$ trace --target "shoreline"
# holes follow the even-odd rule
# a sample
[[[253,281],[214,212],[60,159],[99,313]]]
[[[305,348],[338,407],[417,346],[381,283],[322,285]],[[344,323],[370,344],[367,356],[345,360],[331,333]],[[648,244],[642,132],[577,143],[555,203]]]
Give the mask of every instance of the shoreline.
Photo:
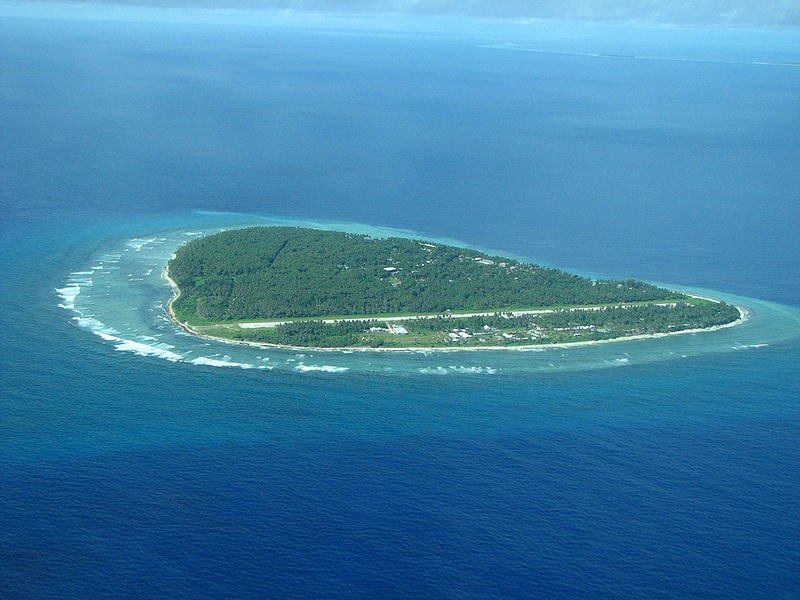
[[[749,318],[749,312],[745,307],[734,305],[739,314],[738,318],[730,323],[704,328],[697,328],[678,331],[626,336],[603,340],[592,340],[551,344],[534,344],[510,346],[476,346],[455,348],[443,347],[411,347],[381,348],[351,347],[345,346],[334,348],[327,347],[297,346],[228,339],[197,332],[189,325],[178,320],[173,309],[173,303],[180,297],[180,289],[169,275],[168,266],[163,269],[163,275],[171,287],[173,295],[167,303],[166,312],[172,322],[176,324],[188,334],[213,341],[262,348],[270,348],[297,351],[330,352],[441,352],[490,351],[494,350],[511,351],[544,350],[550,348],[566,348],[651,339],[680,335],[714,331],[741,325]],[[687,296],[718,302],[715,298],[688,293]]]

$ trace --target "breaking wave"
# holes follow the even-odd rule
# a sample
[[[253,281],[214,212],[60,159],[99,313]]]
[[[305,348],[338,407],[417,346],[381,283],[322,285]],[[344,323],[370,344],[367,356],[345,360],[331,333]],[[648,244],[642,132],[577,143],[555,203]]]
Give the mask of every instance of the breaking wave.
[[[451,366],[446,367],[442,366],[433,367],[429,367],[418,369],[419,373],[426,374],[445,375],[453,373],[470,374],[488,374],[492,375],[497,373],[497,369],[492,367],[478,366],[474,366],[470,367],[466,366]]]
[[[327,365],[307,365],[303,363],[299,363],[294,368],[295,371],[304,372],[315,372],[313,371],[332,373],[340,373],[348,371],[350,367],[346,367]]]
[[[222,360],[205,357],[199,357],[189,361],[191,364],[216,367],[236,367],[244,369],[273,369],[265,365],[252,365],[254,364],[236,362],[229,360]]]

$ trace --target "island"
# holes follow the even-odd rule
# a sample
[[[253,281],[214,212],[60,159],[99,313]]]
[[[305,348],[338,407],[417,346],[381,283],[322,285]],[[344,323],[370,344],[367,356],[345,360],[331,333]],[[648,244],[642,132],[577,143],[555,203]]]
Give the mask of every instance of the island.
[[[745,316],[741,308],[718,300],[673,291],[636,280],[599,280],[466,248],[421,240],[395,237],[383,238],[337,231],[280,226],[228,230],[192,240],[178,249],[167,266],[167,276],[175,292],[168,309],[172,318],[190,333],[241,343],[298,348],[358,350],[437,350],[517,348],[563,344],[589,343],[674,334],[733,325]]]

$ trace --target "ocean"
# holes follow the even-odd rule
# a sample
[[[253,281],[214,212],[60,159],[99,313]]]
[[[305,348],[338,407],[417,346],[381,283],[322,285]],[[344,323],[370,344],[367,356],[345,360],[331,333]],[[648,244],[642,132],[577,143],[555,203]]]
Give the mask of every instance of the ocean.
[[[467,29],[210,24],[2,18],[0,32],[0,599],[160,598],[796,598],[800,593],[800,267],[795,233],[800,222],[800,35],[791,32],[675,30],[566,25],[490,26]],[[201,233],[238,225],[286,223],[456,241],[595,276],[634,277],[717,295],[748,307],[752,318],[740,326],[712,333],[541,352],[355,354],[264,351],[200,341],[183,335],[162,316],[169,293],[160,269],[178,244]]]

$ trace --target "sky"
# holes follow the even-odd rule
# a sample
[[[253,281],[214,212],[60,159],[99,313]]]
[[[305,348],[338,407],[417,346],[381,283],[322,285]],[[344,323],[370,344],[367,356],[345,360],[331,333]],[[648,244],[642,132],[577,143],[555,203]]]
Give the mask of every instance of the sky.
[[[61,6],[136,6],[178,8],[231,9],[263,9],[301,13],[435,15],[439,16],[484,17],[520,20],[550,19],[673,25],[709,25],[793,27],[800,27],[800,0],[60,0]],[[44,5],[44,0],[26,0],[28,6]]]

